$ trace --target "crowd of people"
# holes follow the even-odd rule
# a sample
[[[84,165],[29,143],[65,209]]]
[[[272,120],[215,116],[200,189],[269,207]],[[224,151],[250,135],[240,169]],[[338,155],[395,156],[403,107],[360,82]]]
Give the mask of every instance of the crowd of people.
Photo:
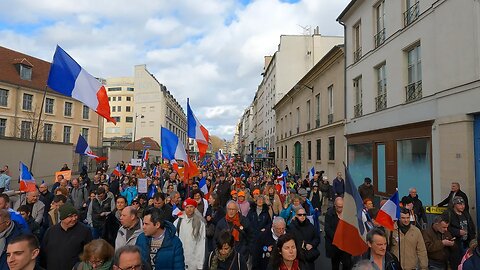
[[[206,160],[199,164],[200,175],[184,181],[169,163],[129,169],[124,162],[119,163],[114,173],[107,173],[108,169],[100,168],[93,176],[83,171],[80,176],[67,180],[60,174],[54,185],[40,184],[36,190],[25,193],[9,190],[9,186],[4,183],[0,199],[0,269],[30,270],[101,269],[135,270],[144,269],[224,269],[253,270],[258,269],[303,270],[324,269],[318,263],[322,231],[325,238],[326,256],[331,259],[333,269],[458,269],[480,269],[480,249],[476,247],[476,229],[468,210],[468,199],[458,183],[452,183],[452,193],[438,205],[448,205],[448,210],[434,219],[433,224],[428,224],[424,208],[413,187],[403,199],[400,217],[392,232],[375,221],[380,205],[374,206],[375,193],[370,177],[357,189],[364,202],[365,225],[368,231],[366,238],[369,249],[363,256],[353,257],[333,244],[335,232],[343,213],[343,198],[346,183],[339,171],[331,183],[322,171],[303,177],[275,167],[259,167],[232,159],[227,161]],[[148,179],[146,192],[139,192],[139,179]],[[326,218],[322,227],[320,221],[323,214]]]

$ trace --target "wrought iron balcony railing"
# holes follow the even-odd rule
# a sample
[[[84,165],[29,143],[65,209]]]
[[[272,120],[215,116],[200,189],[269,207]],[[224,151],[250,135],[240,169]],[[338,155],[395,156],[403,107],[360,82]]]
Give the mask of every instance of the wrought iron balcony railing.
[[[362,103],[358,103],[360,104],[356,104],[354,107],[354,117],[359,117],[363,115],[363,108]]]
[[[376,97],[375,96],[376,111],[378,111],[383,110],[387,108],[387,97],[386,92],[382,94],[381,94]]]
[[[355,63],[356,62],[362,57],[362,47],[359,47],[358,49],[354,51],[353,55],[353,59]]]
[[[412,83],[410,84],[405,87],[406,91],[406,101],[407,103],[412,102],[418,100],[422,98],[422,81],[418,81],[414,83]]]
[[[419,2],[417,2],[407,10],[404,13],[404,26],[407,26],[417,19],[419,16]]]
[[[328,117],[328,124],[332,124],[333,122],[333,114],[329,114]]]
[[[384,28],[378,32],[374,37],[375,43],[375,47],[377,47],[384,43],[385,39],[385,28]]]

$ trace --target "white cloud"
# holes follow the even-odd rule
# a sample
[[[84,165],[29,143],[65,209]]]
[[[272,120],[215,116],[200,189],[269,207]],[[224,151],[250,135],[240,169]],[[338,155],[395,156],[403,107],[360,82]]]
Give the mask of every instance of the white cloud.
[[[277,48],[280,34],[302,34],[303,30],[300,26],[320,27],[320,32],[325,35],[341,35],[344,29],[335,20],[350,0],[304,0],[294,4],[288,4],[275,0],[256,0],[245,6],[234,0],[181,0],[177,1],[125,0],[88,0],[80,1],[60,0],[14,1],[0,1],[0,45],[50,61],[56,44],[59,44],[93,75],[101,77],[132,76],[134,65],[146,63],[147,67],[174,95],[184,108],[188,97],[198,118],[213,134],[229,139],[233,134],[239,117],[250,103],[260,82],[264,56],[273,54]]]

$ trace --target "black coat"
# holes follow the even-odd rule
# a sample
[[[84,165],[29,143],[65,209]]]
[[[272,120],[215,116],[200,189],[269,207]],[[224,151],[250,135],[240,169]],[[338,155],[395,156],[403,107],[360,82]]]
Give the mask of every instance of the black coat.
[[[387,251],[385,255],[385,269],[383,270],[402,270],[401,266],[398,260],[394,255]],[[363,260],[369,260],[370,258],[370,250],[368,250],[365,254],[360,257],[362,261]]]
[[[119,228],[120,228],[121,224],[119,220],[116,216],[117,210],[113,210],[107,217],[105,223],[105,227],[102,234],[101,238],[105,240],[111,245],[115,248],[115,242]]]
[[[210,204],[207,209],[206,216],[210,216],[212,217],[210,221],[207,221],[207,226],[205,227],[209,228],[210,226],[214,226],[215,229],[216,227],[218,222],[225,217],[226,213],[223,207],[220,207],[220,206],[215,209],[214,210]],[[207,251],[209,252],[214,250],[215,248],[215,240],[213,236],[206,235],[207,247]]]
[[[241,254],[244,258],[248,258],[253,247],[253,243],[255,234],[250,225],[247,218],[242,216],[239,212],[240,219],[240,223],[243,228],[239,228],[240,234],[239,241],[234,243],[235,250]],[[222,231],[227,230],[232,231],[234,225],[227,222],[224,216],[217,224],[215,230],[215,234],[214,238],[216,238]]]
[[[254,248],[252,252],[252,266],[253,266],[252,270],[265,270],[269,263],[272,252],[268,250],[270,246],[272,250],[275,248],[276,242],[272,235],[271,227],[270,227],[259,234],[258,239],[257,237],[254,244]]]
[[[236,252],[232,252],[232,254],[223,262],[219,260],[217,266],[217,270],[247,270],[246,258]],[[207,258],[204,263],[203,269],[205,270],[209,270],[211,265],[212,260],[214,255],[214,251],[213,251],[208,254]]]
[[[300,257],[305,258],[308,264],[310,269],[315,269],[314,260],[319,256],[318,247],[320,243],[320,237],[317,233],[313,224],[307,219],[301,224],[296,217],[289,225],[287,229],[287,233],[293,234],[296,241],[297,252],[300,251]],[[307,243],[313,246],[310,252],[303,248]],[[309,254],[315,254],[315,257],[307,256],[307,252]]]
[[[253,231],[254,231],[257,235],[263,228],[264,230],[271,226],[272,222],[272,220],[269,213],[269,209],[267,205],[263,204],[262,210],[259,216],[257,213],[257,205],[252,203],[249,211],[247,215],[247,219],[248,219]]]
[[[332,244],[334,236],[339,220],[334,207],[332,207],[327,210],[325,217],[325,223],[324,227],[325,235],[325,240],[326,256],[330,258],[332,257],[334,253],[338,252],[339,250],[337,247]]]
[[[427,220],[425,211],[422,201],[418,198],[418,194],[417,196],[413,197],[413,204],[414,204],[413,208],[414,212],[417,217],[418,221],[420,221],[426,224],[428,223]]]
[[[452,208],[452,201],[454,193],[455,192],[451,191],[448,196],[448,197],[438,204],[438,206],[447,206],[450,208]],[[469,205],[467,196],[463,191],[459,190],[455,193],[455,196],[459,196],[462,197],[465,203],[465,210],[468,211],[469,209]]]

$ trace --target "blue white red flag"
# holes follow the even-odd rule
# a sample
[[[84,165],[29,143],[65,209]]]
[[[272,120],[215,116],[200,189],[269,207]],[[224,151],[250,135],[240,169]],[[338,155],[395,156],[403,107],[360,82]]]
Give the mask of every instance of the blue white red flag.
[[[286,194],[287,194],[287,188],[286,183],[287,181],[288,171],[284,171],[282,174],[282,179],[279,183],[281,184],[281,188],[280,193],[281,195]]]
[[[79,135],[79,136],[76,147],[75,152],[81,155],[86,155],[92,158],[99,158],[98,156],[93,153],[84,137],[80,134]]]
[[[310,181],[314,179],[315,171],[315,169],[316,168],[312,167],[309,172],[309,177]]]
[[[340,218],[334,235],[333,244],[337,247],[353,256],[358,256],[364,254],[368,249],[365,237],[367,231],[364,224],[362,217],[363,202],[347,168],[346,170],[345,189],[342,218]]]
[[[172,214],[172,216],[176,217],[181,215],[182,213],[182,211],[175,205],[173,205]]]
[[[179,160],[188,161],[187,155],[184,146],[182,142],[174,133],[167,129],[162,127],[161,130],[161,138],[162,154],[163,158],[170,160],[174,159]]]
[[[201,124],[193,113],[193,112],[189,104],[189,100],[187,98],[187,119],[188,127],[187,125],[188,133],[188,137],[194,139],[197,143],[200,158],[201,158],[205,155],[208,148],[209,136],[208,130]]]
[[[144,149],[143,153],[142,154],[142,161],[148,161],[149,155],[149,151],[148,149]]]
[[[22,162],[20,162],[19,165],[19,169],[20,185],[19,190],[21,191],[28,192],[35,191],[36,189],[36,183],[34,178],[30,172],[29,171],[27,166]]]
[[[121,176],[121,172],[119,166],[117,165],[114,169],[112,173],[113,174],[119,177]]]
[[[398,220],[400,216],[399,198],[398,191],[398,189],[381,208],[379,211],[375,220],[378,223],[391,231],[395,230],[394,229],[394,222]]]
[[[110,108],[107,93],[104,86],[100,82],[100,81],[91,75],[85,70],[69,55],[59,46],[57,45],[51,66],[47,83],[50,88],[62,94],[73,98],[81,102],[101,116],[111,122],[116,123],[115,119],[110,116]]]
[[[199,186],[198,184],[200,190],[206,195],[209,193],[208,187],[206,182],[206,178],[204,177],[202,177],[199,182]]]

